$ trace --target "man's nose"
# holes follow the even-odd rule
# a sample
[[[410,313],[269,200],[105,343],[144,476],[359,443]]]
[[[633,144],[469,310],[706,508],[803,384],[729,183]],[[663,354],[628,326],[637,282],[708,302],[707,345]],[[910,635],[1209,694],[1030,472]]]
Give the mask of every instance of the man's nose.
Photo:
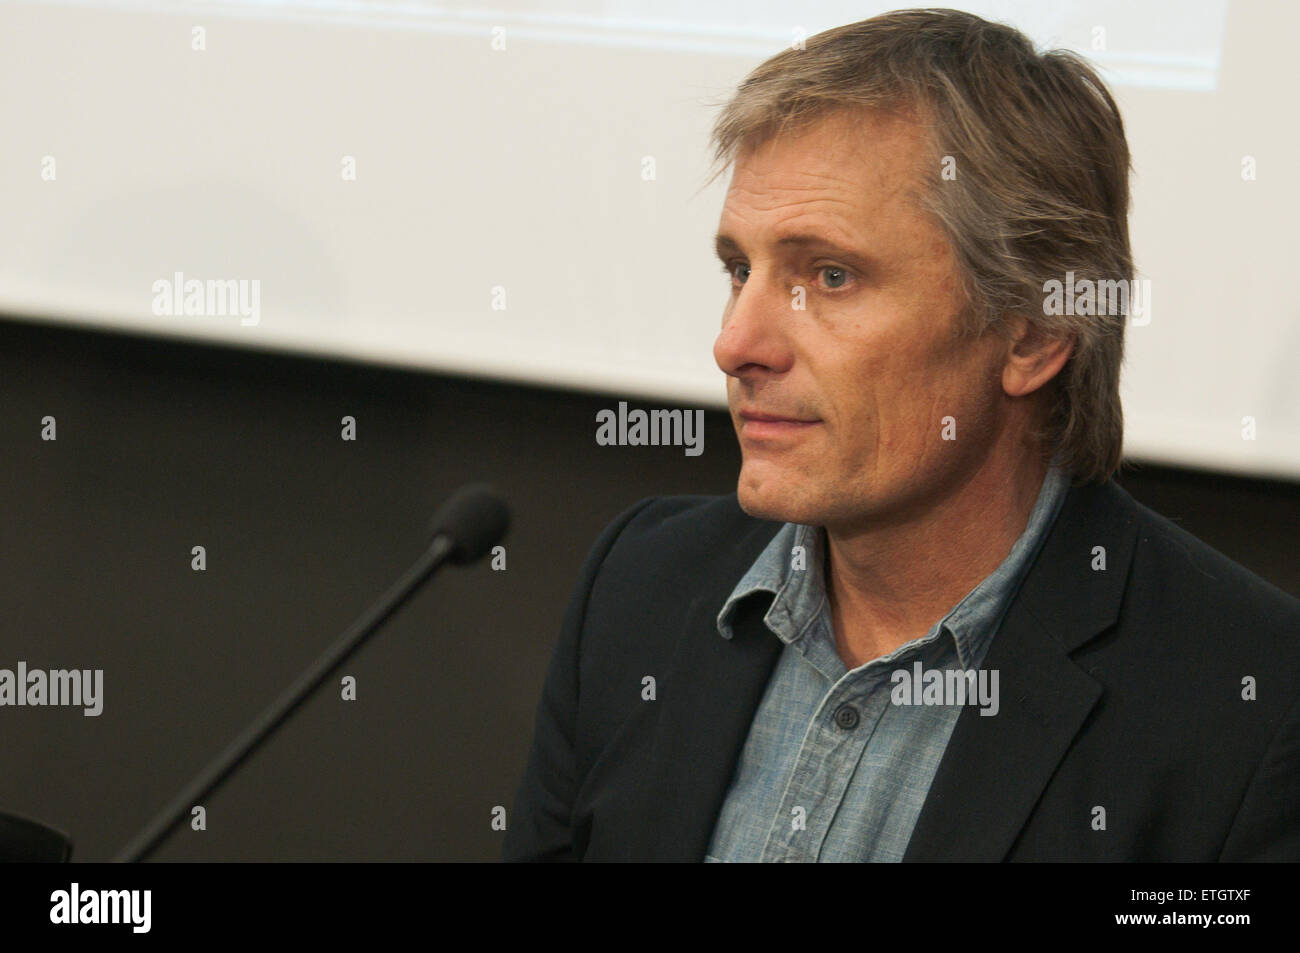
[[[716,363],[723,372],[730,376],[741,378],[783,373],[789,370],[794,357],[789,341],[793,296],[774,281],[760,283],[756,275],[752,274],[734,295],[724,316],[723,326],[715,342],[713,350]]]

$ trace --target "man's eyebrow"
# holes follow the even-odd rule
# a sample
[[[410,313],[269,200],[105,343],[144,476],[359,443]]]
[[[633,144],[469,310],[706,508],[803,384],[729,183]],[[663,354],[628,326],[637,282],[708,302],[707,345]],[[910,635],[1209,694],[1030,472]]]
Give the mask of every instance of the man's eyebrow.
[[[840,243],[820,235],[808,233],[794,233],[779,238],[775,244],[784,247],[818,247],[847,258],[862,258],[864,253],[856,251]],[[723,233],[715,235],[715,251],[718,257],[723,259],[741,252],[740,244],[730,235]]]

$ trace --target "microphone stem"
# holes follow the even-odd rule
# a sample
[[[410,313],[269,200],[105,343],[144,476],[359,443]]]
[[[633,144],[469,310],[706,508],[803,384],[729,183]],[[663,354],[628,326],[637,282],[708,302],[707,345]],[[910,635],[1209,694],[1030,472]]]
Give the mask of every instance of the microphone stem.
[[[408,600],[410,596],[447,558],[454,548],[454,542],[446,535],[438,535],[417,561],[305,671],[197,777],[158,814],[153,821],[113,858],[113,862],[136,862],[148,858],[183,818],[252,754],[280,724],[290,717],[306,698],[329,677],[390,617]]]

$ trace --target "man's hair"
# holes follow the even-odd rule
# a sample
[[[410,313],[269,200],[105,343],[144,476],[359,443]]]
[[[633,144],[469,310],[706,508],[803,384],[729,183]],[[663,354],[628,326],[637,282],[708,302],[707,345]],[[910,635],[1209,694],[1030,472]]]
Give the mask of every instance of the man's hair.
[[[927,126],[932,173],[923,177],[922,207],[933,215],[952,245],[970,307],[961,330],[974,334],[1005,329],[1006,316],[1019,313],[1050,338],[1074,337],[1074,352],[1051,384],[1050,413],[1040,437],[1045,455],[1057,454],[1078,483],[1104,481],[1120,467],[1123,425],[1119,386],[1126,314],[1044,314],[1044,283],[1055,280],[1130,282],[1134,276],[1128,229],[1130,155],[1119,110],[1098,74],[1080,57],[1064,49],[1037,54],[1028,38],[1013,28],[958,11],[918,9],[893,12],[817,34],[801,48],[787,49],[756,67],[725,106],[713,129],[715,178],[745,150],[845,110],[876,109],[915,119]],[[942,176],[945,167],[955,170],[955,178]]]

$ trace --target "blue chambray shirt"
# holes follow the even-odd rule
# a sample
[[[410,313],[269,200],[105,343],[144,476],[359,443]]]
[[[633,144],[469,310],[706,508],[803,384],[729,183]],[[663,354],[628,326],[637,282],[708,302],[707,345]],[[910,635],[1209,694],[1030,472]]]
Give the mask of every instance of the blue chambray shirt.
[[[849,672],[836,649],[824,578],[824,529],[785,523],[731,593],[716,621],[721,637],[731,638],[730,615],[737,600],[761,590],[775,595],[763,621],[785,644],[760,702],[714,829],[706,861],[719,862],[900,862],[961,709],[961,704],[892,704],[893,672],[940,669],[977,672],[995,632],[1057,515],[1070,481],[1067,473],[1055,465],[1048,470],[1026,528],[1004,561],[925,635]],[[807,568],[796,568],[792,553],[795,546],[803,546]]]

